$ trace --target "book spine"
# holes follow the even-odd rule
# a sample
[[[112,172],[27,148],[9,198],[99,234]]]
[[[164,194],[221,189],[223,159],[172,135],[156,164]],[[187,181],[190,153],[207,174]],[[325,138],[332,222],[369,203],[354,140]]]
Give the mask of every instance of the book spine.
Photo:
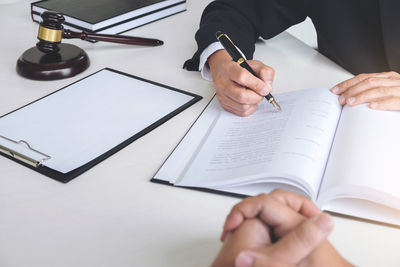
[[[33,7],[33,3],[32,2],[30,6],[31,10],[31,17],[32,21],[35,21],[34,18],[33,14],[34,15]]]

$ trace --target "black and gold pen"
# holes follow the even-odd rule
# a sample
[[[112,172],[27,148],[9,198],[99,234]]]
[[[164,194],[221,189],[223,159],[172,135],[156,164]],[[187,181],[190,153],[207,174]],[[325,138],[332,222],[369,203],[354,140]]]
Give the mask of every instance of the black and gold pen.
[[[247,70],[253,75],[258,78],[259,78],[257,74],[251,68],[245,60],[241,54],[236,48],[231,39],[225,34],[220,31],[217,31],[215,36],[235,62],[237,62],[239,65]],[[281,107],[279,105],[275,100],[273,96],[269,93],[269,94],[265,96],[268,102],[272,104],[275,108],[281,111]]]

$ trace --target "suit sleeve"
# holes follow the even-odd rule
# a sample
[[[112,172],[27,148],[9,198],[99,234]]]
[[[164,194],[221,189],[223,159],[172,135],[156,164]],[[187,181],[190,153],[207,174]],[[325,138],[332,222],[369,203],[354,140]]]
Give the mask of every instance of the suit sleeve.
[[[197,51],[192,58],[186,61],[183,67],[189,70],[198,70],[200,53],[210,44],[216,41],[215,32],[220,31],[226,33],[245,55],[247,59],[252,59],[255,48],[255,41],[260,37],[267,39],[274,37],[291,26],[303,21],[307,17],[308,3],[311,0],[217,0],[210,3],[204,10],[201,18],[199,30],[196,33],[195,37],[198,47]]]

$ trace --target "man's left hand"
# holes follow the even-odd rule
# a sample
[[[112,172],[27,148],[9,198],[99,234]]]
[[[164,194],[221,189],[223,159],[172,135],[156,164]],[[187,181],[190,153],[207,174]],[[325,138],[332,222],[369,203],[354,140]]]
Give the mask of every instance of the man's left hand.
[[[369,108],[377,110],[396,110],[400,111],[400,74],[392,71],[392,72],[360,74],[350,79],[340,83],[330,90],[335,94],[340,95],[339,102],[343,105],[353,106],[365,103],[369,103]]]

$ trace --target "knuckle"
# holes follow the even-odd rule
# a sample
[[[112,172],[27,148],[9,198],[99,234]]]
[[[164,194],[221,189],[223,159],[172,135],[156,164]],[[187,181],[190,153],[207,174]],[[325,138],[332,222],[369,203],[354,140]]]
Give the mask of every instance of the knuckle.
[[[250,110],[246,110],[244,111],[243,112],[243,117],[246,117],[252,114],[254,111]]]
[[[245,104],[246,105],[241,105],[239,106],[241,113],[242,111],[245,115],[248,114],[251,109],[251,108],[250,106]]]
[[[248,76],[245,69],[243,69],[238,73],[238,77],[237,77],[239,84],[243,84],[241,85],[245,84],[246,81]]]
[[[269,194],[264,194],[260,195],[260,200],[261,198],[262,202],[266,203],[270,201],[271,197],[271,195]]]
[[[391,88],[387,87],[381,87],[377,89],[380,91],[378,92],[382,95],[386,95],[385,96],[391,95]]]
[[[359,80],[363,80],[367,78],[368,78],[368,74],[364,73],[357,75],[355,78]]]
[[[400,77],[400,74],[398,72],[394,71],[391,71],[387,73],[391,76]]]
[[[247,93],[243,90],[239,92],[238,91],[237,98],[238,102],[241,103],[245,103],[247,99]]]
[[[237,115],[241,117],[245,117],[249,116],[245,113],[247,112],[240,111],[242,112],[237,112]]]
[[[342,90],[348,87],[349,81],[344,81],[340,83],[336,86],[340,89],[341,90]]]
[[[267,194],[266,193],[262,193],[258,195],[257,194],[256,198],[263,198],[267,196]]]
[[[260,74],[261,76],[274,77],[275,73],[275,70],[272,68],[264,65],[260,70]]]
[[[253,82],[255,83],[251,86],[251,90],[252,89],[257,92],[262,88],[262,84],[261,86],[258,82]]]
[[[249,106],[248,110],[247,111],[247,116],[251,115],[252,114],[257,110],[257,106]]]
[[[274,206],[276,203],[272,196],[268,195],[266,195],[258,204],[259,213],[262,213],[264,209],[267,209]]]
[[[362,79],[358,79],[357,77],[352,79],[346,80],[338,84],[338,86],[340,90],[341,91],[345,91],[349,88],[351,87],[355,80],[358,84],[358,82],[362,81]]]
[[[275,72],[276,71],[272,68],[267,66],[264,67],[266,68],[264,68],[266,72],[272,76],[274,76]]]
[[[271,195],[281,195],[285,193],[285,191],[279,188],[278,189],[274,189],[271,193]]]
[[[258,67],[262,66],[262,62],[258,60],[247,60],[247,63],[252,67]]]
[[[233,110],[227,105],[222,101],[222,103],[220,100],[220,103],[223,109],[227,111],[228,112],[230,112],[236,114],[234,111],[235,110]]]
[[[243,202],[240,202],[236,204],[232,207],[230,214],[234,213],[239,212],[241,211],[242,203]]]
[[[366,84],[369,86],[373,87],[378,85],[380,80],[381,79],[373,77],[369,77],[365,79]]]
[[[367,92],[363,92],[357,95],[356,98],[357,98],[357,102],[364,102],[367,98],[368,100],[368,90]]]
[[[342,93],[346,91],[344,90],[348,87],[346,87],[344,82],[341,83],[336,85],[336,86],[338,89],[338,94],[341,94]]]
[[[231,112],[240,117],[244,117],[243,113],[239,111],[233,110]]]

